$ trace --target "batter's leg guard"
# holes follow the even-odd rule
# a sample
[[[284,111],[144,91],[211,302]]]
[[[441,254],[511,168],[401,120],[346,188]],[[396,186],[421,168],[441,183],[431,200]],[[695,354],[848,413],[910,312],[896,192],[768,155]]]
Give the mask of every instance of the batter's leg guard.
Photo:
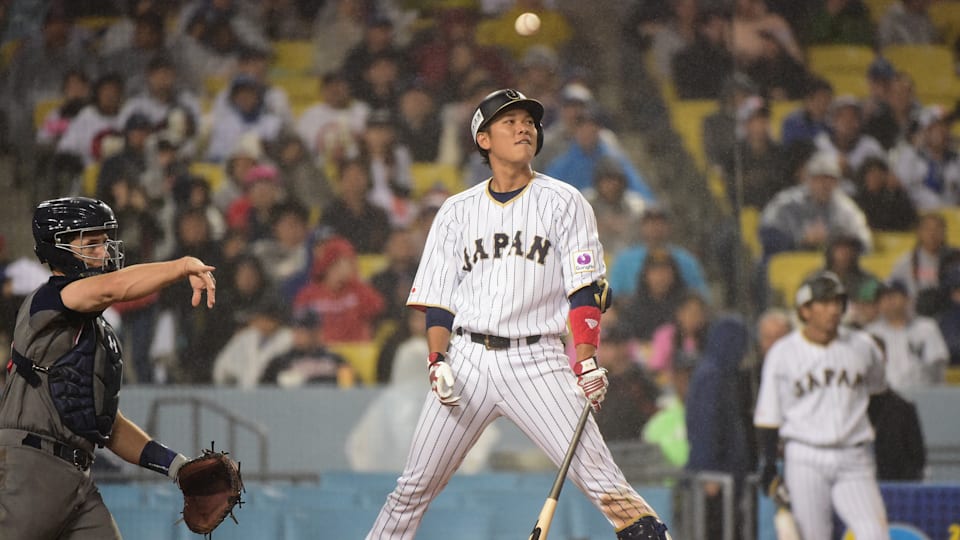
[[[670,540],[666,525],[653,516],[645,516],[632,523],[632,524],[617,532],[617,540]]]

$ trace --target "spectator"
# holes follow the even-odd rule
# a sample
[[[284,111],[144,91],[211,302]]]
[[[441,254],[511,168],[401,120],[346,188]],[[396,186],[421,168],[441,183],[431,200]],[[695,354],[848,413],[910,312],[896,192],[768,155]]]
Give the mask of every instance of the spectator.
[[[415,205],[410,196],[412,189],[412,178],[411,174],[412,158],[408,147],[398,139],[393,115],[389,110],[381,109],[373,112],[368,119],[366,128],[362,136],[361,160],[369,164],[369,176],[372,185],[367,199],[380,207],[387,213],[392,226],[408,226],[414,218],[416,211]]]
[[[265,89],[262,84],[247,76],[242,75],[231,81],[228,106],[216,110],[211,120],[212,124],[207,159],[216,162],[223,161],[245,133],[254,133],[262,140],[266,142],[274,141],[279,135],[282,125],[282,118],[269,111],[264,100]]]
[[[950,358],[950,367],[960,366],[960,269],[954,268],[945,274],[942,287],[946,297],[946,306],[937,317],[938,325],[948,347]]]
[[[258,165],[249,170],[244,179],[244,195],[233,202],[226,212],[228,225],[231,230],[239,231],[251,242],[270,237],[272,233],[272,217],[276,207],[282,203],[284,196],[283,189],[276,169],[269,165]]]
[[[905,44],[933,44],[939,41],[938,34],[929,13],[930,0],[901,0],[891,4],[879,22],[878,33],[878,40],[881,47]]]
[[[670,321],[658,327],[653,334],[649,356],[646,363],[648,369],[662,378],[670,377],[673,363],[683,356],[698,360],[704,345],[710,314],[706,301],[695,292],[687,292],[680,301]]]
[[[673,81],[678,97],[682,99],[711,99],[722,98],[723,83],[734,71],[734,61],[733,56],[727,45],[730,28],[729,16],[718,10],[703,10],[698,14],[697,35],[693,43],[675,54],[671,64]]]
[[[912,78],[904,72],[893,72],[893,68],[884,60],[878,58],[870,68],[870,86],[871,96],[867,103],[864,132],[876,138],[888,151],[901,143],[909,142],[914,128],[914,122],[921,109],[915,94],[915,88]],[[882,78],[888,76],[889,80],[884,82]],[[886,74],[889,68],[890,74]]]
[[[289,350],[281,352],[269,359],[260,376],[259,383],[277,385],[284,388],[300,387],[309,384],[335,385],[342,388],[353,386],[356,376],[352,367],[343,357],[327,348],[314,330],[320,324],[315,314],[308,312],[295,320],[292,327],[291,346]]]
[[[727,316],[715,320],[709,328],[703,354],[690,380],[686,401],[686,420],[690,451],[686,469],[692,472],[718,472],[732,475],[734,482],[734,501],[740,501],[743,493],[743,482],[749,470],[750,450],[747,445],[747,430],[740,408],[738,370],[747,350],[748,334],[745,324],[738,318]],[[720,495],[720,484],[709,482],[703,487],[707,497],[706,525],[709,536],[716,537],[722,535],[724,518]],[[740,512],[734,512],[734,530],[738,532],[743,525]],[[739,537],[743,533],[734,533]]]
[[[894,166],[895,172],[918,210],[922,212],[937,209],[944,206],[960,205],[960,155],[954,150],[950,133],[952,119],[948,112],[938,105],[933,105],[922,109],[918,119],[918,131],[913,145],[907,145],[899,152]]]
[[[666,81],[671,80],[672,74],[671,68],[673,58],[677,53],[695,43],[698,36],[699,11],[697,0],[680,0],[672,2],[670,15],[653,35],[651,44],[652,66],[656,72],[652,73],[660,80]]]
[[[413,244],[414,238],[408,229],[392,229],[387,240],[384,252],[387,262],[386,267],[370,278],[370,283],[377,291],[385,301],[386,306],[382,314],[383,320],[396,322],[401,320],[407,310],[406,301],[416,273],[418,262],[418,247]],[[388,378],[384,377],[383,382]]]
[[[124,100],[124,81],[119,75],[111,73],[103,76],[95,82],[93,89],[93,102],[82,109],[70,124],[57,144],[57,153],[77,156],[85,166],[100,160],[100,140],[108,132],[119,133],[123,127],[120,110]]]
[[[268,0],[260,5],[258,20],[262,22],[262,27],[267,38],[272,41],[291,40],[305,40],[311,38],[311,21],[306,12],[310,9],[307,5],[315,3],[300,2],[296,0]]]
[[[193,0],[185,3],[180,12],[176,26],[176,30],[178,34],[190,33],[192,25],[203,24],[207,29],[222,26],[222,31],[228,31],[235,36],[239,47],[265,50],[269,50],[271,44],[262,31],[262,25],[260,21],[255,19],[253,13],[247,10],[245,3],[239,0]],[[214,43],[217,37],[206,35],[203,37],[209,42]]]
[[[690,449],[687,434],[685,404],[686,399],[689,394],[688,389],[691,375],[696,365],[694,359],[684,356],[677,359],[672,366],[671,379],[673,383],[672,394],[664,397],[665,405],[648,420],[643,429],[641,437],[643,441],[657,445],[669,465],[678,468],[684,467],[688,461]]]
[[[604,334],[604,366],[608,371],[610,402],[605,405],[596,417],[597,423],[601,433],[606,441],[639,441],[646,422],[658,411],[657,402],[660,390],[651,378],[631,357],[629,353],[630,332],[623,328],[613,325]]]
[[[369,64],[362,73],[362,80],[354,91],[357,98],[370,106],[372,110],[380,109],[395,110],[398,105],[400,90],[405,83],[401,78],[403,68],[397,56],[389,53],[381,53],[370,60]]]
[[[637,193],[647,200],[653,201],[655,196],[640,174],[625,155],[610,147],[600,137],[603,127],[603,123],[600,118],[600,111],[595,107],[588,107],[578,119],[574,132],[573,140],[567,150],[547,165],[545,172],[548,176],[561,179],[581,190],[587,189],[592,183],[596,169],[601,160],[616,160],[628,178],[628,189]]]
[[[213,194],[213,202],[220,210],[225,212],[234,201],[243,195],[244,187],[244,180],[250,170],[256,166],[264,158],[264,151],[260,138],[256,133],[248,132],[239,139],[226,158],[224,166],[225,177]]]
[[[322,77],[323,100],[304,111],[297,124],[297,131],[320,166],[335,164],[347,159],[354,159],[359,156],[359,138],[365,126],[370,109],[367,104],[354,100],[345,75],[340,72],[329,72]]]
[[[370,82],[367,75],[378,61],[388,58],[394,59],[395,78],[399,73],[404,73],[408,71],[401,51],[394,42],[394,26],[392,21],[386,17],[376,15],[370,18],[365,30],[363,40],[348,53],[342,65],[352,92],[356,96],[361,97]]]
[[[769,11],[764,0],[736,0],[734,4],[734,12],[732,30],[732,50],[738,65],[749,66],[763,56],[766,47],[764,35],[772,36],[782,44],[787,54],[794,61],[802,64],[804,60],[802,51],[794,36],[793,31],[788,23],[780,16]]]
[[[262,88],[264,106],[265,110],[280,118],[284,125],[292,125],[293,119],[287,92],[281,87],[271,83],[269,76],[272,57],[266,50],[246,48],[239,51],[237,58],[237,63],[233,78],[242,77],[247,77],[259,84]],[[214,101],[213,110],[214,115],[222,114],[221,109],[230,107],[230,87],[221,90],[217,95]]]
[[[794,100],[802,97],[809,75],[802,60],[797,58],[790,53],[789,48],[792,44],[786,41],[783,33],[764,29],[758,33],[762,46],[759,56],[743,67],[744,71],[758,86],[763,94],[777,100]]]
[[[826,152],[818,152],[808,162],[802,184],[780,191],[762,211],[760,222],[760,236],[765,259],[779,251],[796,250],[823,250],[831,235],[850,235],[857,238],[866,252],[872,247],[870,231],[866,224],[866,218],[853,201],[838,188],[841,174],[837,155]]]
[[[708,163],[712,166],[721,167],[733,159],[736,137],[732,136],[737,132],[737,114],[746,99],[757,94],[756,86],[743,73],[735,73],[725,77],[719,99],[719,110],[706,116],[703,120],[702,129],[704,149]]]
[[[395,328],[383,342],[381,346],[377,361],[377,372],[376,381],[381,384],[389,383],[395,379],[394,371],[395,367],[402,369],[410,367],[407,363],[412,361],[407,355],[411,349],[419,349],[426,346],[425,312],[415,309],[408,309],[404,306]]]
[[[264,266],[258,258],[245,251],[233,258],[225,260],[221,282],[218,288],[218,304],[224,308],[222,316],[211,322],[215,331],[209,336],[217,345],[215,349],[219,351],[231,336],[249,323],[254,310],[274,294],[270,287]]]
[[[767,308],[757,319],[755,331],[754,355],[743,363],[741,367],[739,381],[740,412],[742,419],[745,423],[750,470],[756,470],[759,463],[757,452],[759,447],[756,431],[752,421],[759,392],[759,388],[764,359],[771,348],[779,339],[790,333],[793,329],[793,322],[789,313],[781,308]]]
[[[153,13],[158,14],[164,21],[169,14],[169,9],[173,4],[158,0],[126,0],[125,5],[124,16],[109,25],[98,41],[98,50],[101,56],[107,56],[122,49],[129,47],[134,41],[137,28],[136,22],[139,17]]]
[[[350,242],[343,238],[331,238],[324,243],[319,257],[314,259],[311,269],[311,281],[297,293],[294,303],[294,312],[299,316],[312,311],[320,317],[320,326],[316,329],[323,343],[370,341],[374,337],[373,324],[385,308],[384,299],[371,287],[357,278],[356,254]]]
[[[144,115],[135,114],[126,119],[123,130],[124,138],[122,149],[117,153],[105,159],[102,163],[97,181],[96,192],[97,198],[105,201],[113,207],[109,200],[113,184],[119,181],[128,181],[131,187],[142,187],[142,177],[146,170],[146,142],[152,131],[153,125]]]
[[[313,71],[317,73],[328,73],[341,68],[348,53],[364,39],[366,26],[365,21],[369,20],[373,6],[365,0],[334,0],[329,2],[325,2],[316,17],[312,34],[314,46],[314,60]]]
[[[544,0],[517,0],[512,7],[496,17],[481,21],[476,27],[475,38],[477,43],[484,46],[499,46],[510,52],[518,60],[533,46],[543,45],[555,50],[559,50],[570,41],[573,36],[572,28],[564,15],[557,10],[550,8]],[[519,35],[515,30],[515,22],[518,16],[526,12],[535,13],[540,19],[541,23],[535,37]],[[546,95],[541,93],[529,93],[538,96]]]
[[[811,45],[859,45],[871,47],[874,45],[874,31],[870,11],[862,0],[826,0],[819,3],[810,17],[807,34],[805,41]]]
[[[880,317],[867,327],[867,331],[881,339],[885,345],[886,355],[886,378],[890,387],[899,392],[919,388],[926,388],[943,382],[944,374],[943,369],[949,359],[949,351],[935,320],[914,314],[906,284],[898,281],[891,281],[881,291],[879,300]]]
[[[912,250],[900,257],[891,272],[890,278],[906,285],[909,296],[916,301],[921,294],[937,294],[940,285],[939,280],[942,265],[945,260],[957,252],[946,243],[946,222],[942,215],[934,213],[921,215],[917,225],[916,232],[917,241],[915,246]]]
[[[438,159],[441,128],[440,116],[434,98],[425,86],[418,84],[412,84],[399,97],[397,113],[397,132],[398,140],[403,142],[409,148],[412,160],[416,162],[434,162]]]
[[[871,136],[863,133],[863,111],[861,103],[854,96],[842,96],[835,99],[831,106],[829,118],[831,131],[822,133],[814,138],[814,142],[818,150],[837,154],[839,158],[841,171],[844,178],[853,178],[855,172],[868,157],[886,158],[886,152],[882,145]]]
[[[174,64],[168,57],[158,56],[150,60],[146,72],[146,88],[126,101],[120,116],[126,119],[135,114],[142,114],[150,121],[153,128],[158,129],[165,127],[169,130],[180,129],[178,133],[170,133],[177,144],[183,144],[197,133],[202,115],[199,100],[190,92],[178,87],[177,74]],[[182,120],[184,126],[175,126],[174,111],[184,116]]]
[[[802,98],[803,100],[801,107],[789,114],[782,123],[781,136],[781,144],[786,147],[797,141],[812,141],[821,133],[828,132],[827,115],[833,96],[833,88],[829,81],[815,76],[808,79]]]
[[[781,146],[773,140],[770,129],[770,111],[765,101],[758,96],[751,96],[744,101],[737,112],[736,142],[732,153],[724,164],[723,168],[726,192],[734,209],[741,205],[762,208],[780,191],[792,185],[791,179],[783,171],[783,154]]]
[[[271,236],[254,241],[250,250],[259,259],[266,270],[270,285],[276,289],[284,282],[307,268],[309,263],[307,243],[309,214],[307,209],[294,200],[275,205],[270,210]]]
[[[620,314],[624,323],[631,332],[632,336],[642,342],[650,342],[656,329],[672,319],[687,289],[684,283],[678,266],[668,250],[662,249],[653,249],[646,255],[639,275],[635,293],[628,298]]]
[[[614,260],[623,249],[636,244],[639,240],[640,223],[646,203],[641,196],[636,193],[627,191],[628,179],[618,163],[613,160],[604,160],[597,166],[594,177],[593,186],[585,191],[584,195],[593,208],[597,219],[597,227],[600,239],[604,247],[604,255],[610,260]]]
[[[863,280],[858,289],[851,290],[851,295],[849,299],[849,307],[844,316],[844,324],[853,328],[863,330],[879,318],[879,297],[883,284],[875,278]]]
[[[885,160],[871,157],[866,159],[857,171],[854,181],[856,189],[854,200],[864,213],[869,227],[875,231],[906,231],[914,228],[917,221],[917,212],[912,201],[896,176],[891,173]]]
[[[289,198],[296,200],[305,205],[313,216],[319,215],[322,208],[332,201],[334,192],[325,173],[312,158],[304,143],[297,134],[284,130],[271,147],[271,159],[276,164],[282,182],[287,188]]]
[[[557,114],[544,134],[544,143],[540,152],[535,159],[535,163],[546,165],[552,162],[556,157],[565,152],[574,141],[574,136],[578,122],[588,107],[597,107],[592,91],[581,82],[572,82],[565,85],[560,92],[560,102]],[[622,147],[615,133],[607,128],[602,128],[600,132],[600,138],[608,147],[622,153]]]
[[[321,224],[327,226],[335,233],[347,239],[360,254],[378,253],[382,252],[390,229],[389,218],[385,211],[369,201],[370,185],[368,165],[359,160],[347,161],[340,169],[339,194],[322,212]]]
[[[860,259],[863,252],[863,246],[857,237],[840,233],[832,235],[828,241],[825,249],[824,266],[820,271],[829,271],[834,273],[840,280],[847,291],[858,291],[865,282],[878,280],[876,276],[860,267]]]
[[[268,298],[256,306],[247,325],[235,333],[216,357],[213,370],[213,384],[236,386],[242,388],[253,388],[257,385],[272,359],[290,350],[294,345],[293,332],[285,323],[288,317],[284,307],[277,300]]]
[[[89,104],[91,91],[89,77],[82,71],[74,69],[67,71],[64,77],[61,92],[62,101],[60,105],[51,110],[42,121],[37,131],[37,143],[43,147],[50,149],[54,148],[73,120],[83,108]]]
[[[165,41],[164,20],[158,12],[145,12],[135,17],[132,40],[125,46],[108,54],[101,53],[100,62],[100,72],[113,71],[124,74],[126,78],[126,90],[131,95],[138,94],[147,89],[147,83],[146,78],[149,65],[155,57],[166,54]]]
[[[663,205],[648,205],[643,212],[640,224],[641,242],[622,251],[615,259],[611,267],[609,278],[610,283],[618,295],[631,296],[637,291],[638,278],[649,252],[657,250],[666,250],[679,268],[683,283],[687,288],[697,291],[705,298],[709,298],[709,291],[701,264],[694,255],[681,246],[671,242],[671,221],[668,209]]]
[[[553,118],[558,107],[557,97],[560,86],[560,78],[563,67],[555,48],[539,43],[530,47],[524,54],[519,63],[519,68],[516,78],[516,88],[527,96],[539,96],[546,110],[545,118]]]

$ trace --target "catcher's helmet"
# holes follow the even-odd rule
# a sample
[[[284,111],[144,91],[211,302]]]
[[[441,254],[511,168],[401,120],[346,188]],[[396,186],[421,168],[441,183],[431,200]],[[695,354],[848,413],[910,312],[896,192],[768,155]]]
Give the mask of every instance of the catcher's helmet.
[[[491,123],[495,117],[506,110],[518,107],[526,110],[533,118],[537,132],[537,143],[535,155],[539,152],[543,145],[544,136],[541,122],[544,114],[544,107],[539,101],[528,98],[519,91],[512,89],[501,89],[486,96],[476,109],[471,122],[471,132],[474,143],[482,154],[486,155],[486,150],[482,149],[476,142],[478,133]]]
[[[67,275],[84,277],[116,270],[123,267],[123,249],[122,242],[116,239],[118,225],[113,210],[105,203],[99,200],[83,197],[72,197],[44,201],[37,206],[34,213],[32,228],[35,244],[35,252],[42,263],[48,263],[52,269],[58,270]],[[82,237],[84,233],[99,233],[106,232],[109,239],[104,243],[105,253],[100,267],[88,267],[86,260],[92,260],[92,257],[81,255],[69,243],[76,235]]]
[[[796,292],[795,300],[795,304],[798,308],[814,301],[823,301],[838,298],[842,301],[845,308],[847,300],[847,293],[842,283],[839,278],[835,273],[828,271],[821,271],[807,278]]]

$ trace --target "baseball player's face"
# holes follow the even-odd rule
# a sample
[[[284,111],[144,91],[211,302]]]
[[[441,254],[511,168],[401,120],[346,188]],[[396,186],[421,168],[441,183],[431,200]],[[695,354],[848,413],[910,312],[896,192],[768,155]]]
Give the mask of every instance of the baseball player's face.
[[[106,232],[83,234],[70,242],[74,254],[85,263],[87,267],[96,268],[103,266],[107,253],[106,243],[109,238]]]
[[[833,298],[826,300],[820,300],[811,302],[801,308],[801,313],[807,326],[821,333],[832,334],[836,332],[840,324],[843,315],[844,305],[842,298]]]
[[[516,108],[503,113],[489,124],[485,137],[477,139],[481,142],[485,140],[492,158],[511,163],[526,163],[532,160],[536,152],[537,136],[537,131],[533,117],[524,109]]]

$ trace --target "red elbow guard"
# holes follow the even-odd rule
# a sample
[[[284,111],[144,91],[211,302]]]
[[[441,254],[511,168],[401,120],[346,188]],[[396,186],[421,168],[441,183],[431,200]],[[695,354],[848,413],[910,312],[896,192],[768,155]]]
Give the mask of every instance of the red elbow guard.
[[[599,308],[595,306],[580,306],[570,310],[570,320],[571,328],[574,339],[574,345],[589,344],[598,347],[599,345],[601,312]]]

